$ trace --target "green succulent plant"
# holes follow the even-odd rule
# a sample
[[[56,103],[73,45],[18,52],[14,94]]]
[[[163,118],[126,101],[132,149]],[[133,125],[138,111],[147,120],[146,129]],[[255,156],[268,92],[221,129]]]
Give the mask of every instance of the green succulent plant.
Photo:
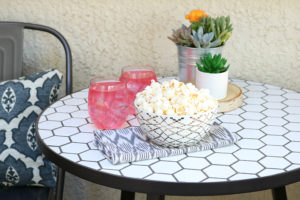
[[[221,40],[219,39],[213,41],[214,37],[214,32],[206,33],[204,33],[203,28],[204,27],[200,26],[197,31],[197,32],[194,30],[192,30],[193,35],[190,36],[192,39],[194,46],[198,48],[213,48],[219,46]]]
[[[205,17],[203,17],[198,20],[200,21],[194,22],[189,26],[193,29],[192,30],[196,31],[200,28],[198,27],[202,27],[203,31],[204,34],[213,32],[214,34],[214,38],[210,41],[213,42],[217,40],[220,40],[218,46],[221,46],[225,44],[225,43],[230,37],[232,33],[233,27],[232,29],[232,25],[230,22],[230,16],[225,17],[223,16],[215,18],[213,18],[209,16]]]
[[[182,27],[176,30],[177,31],[173,30],[173,33],[171,37],[167,37],[175,43],[182,46],[192,47],[193,46],[193,42],[191,36],[192,31],[191,27],[188,27],[184,25],[182,25]]]
[[[230,66],[231,65],[228,65],[225,67],[227,60],[224,58],[222,58],[221,54],[215,54],[213,57],[211,53],[209,53],[204,57],[200,58],[201,64],[197,63],[197,67],[199,71],[209,73],[221,73],[227,71]]]

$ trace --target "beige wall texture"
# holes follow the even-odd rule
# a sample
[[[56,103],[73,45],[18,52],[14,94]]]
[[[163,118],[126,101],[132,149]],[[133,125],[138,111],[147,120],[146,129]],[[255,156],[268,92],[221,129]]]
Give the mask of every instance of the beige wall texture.
[[[29,0],[0,0],[0,21],[22,21],[48,25],[60,31],[67,38],[72,50],[74,73],[74,91],[88,87],[90,78],[99,75],[119,75],[122,66],[133,64],[146,64],[154,66],[158,75],[176,75],[178,71],[176,46],[166,38],[171,34],[171,29],[177,29],[182,23],[189,24],[183,16],[193,9],[203,9],[211,16],[230,15],[234,29],[233,34],[224,48],[224,54],[231,65],[230,76],[255,81],[261,81],[300,91],[300,0],[191,0],[187,1],[179,0]],[[64,65],[63,50],[59,43],[52,37],[43,34],[26,31],[25,36],[25,45],[24,61],[26,74],[57,66],[62,70]],[[99,199],[119,199],[119,193],[115,190],[89,183],[69,175],[66,182],[65,199],[76,199],[88,200]],[[243,199],[247,200],[266,199],[271,199],[270,191],[251,193],[221,197],[191,198],[169,197],[166,199]],[[289,199],[299,199],[299,192],[300,184],[293,184],[288,187]],[[138,199],[145,199],[144,195],[138,193]]]

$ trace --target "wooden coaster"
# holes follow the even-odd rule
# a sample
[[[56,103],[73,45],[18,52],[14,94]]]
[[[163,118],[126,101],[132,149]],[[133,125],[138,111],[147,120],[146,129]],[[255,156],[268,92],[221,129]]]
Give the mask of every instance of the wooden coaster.
[[[218,113],[224,112],[228,112],[233,110],[241,106],[243,102],[242,94],[242,90],[237,85],[230,83],[228,83],[227,95],[226,98],[222,99],[218,101],[219,105],[218,109]]]

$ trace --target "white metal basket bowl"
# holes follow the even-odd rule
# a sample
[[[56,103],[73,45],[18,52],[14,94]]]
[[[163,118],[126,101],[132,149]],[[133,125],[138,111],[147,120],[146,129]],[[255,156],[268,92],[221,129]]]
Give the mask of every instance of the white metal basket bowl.
[[[216,105],[213,109],[206,112],[202,112],[192,116],[164,115],[160,115],[144,111],[143,109],[135,104],[136,114],[138,120],[143,131],[148,137],[152,142],[165,147],[179,147],[192,146],[199,142],[206,134],[208,134],[212,124],[213,124],[217,111],[218,105]]]

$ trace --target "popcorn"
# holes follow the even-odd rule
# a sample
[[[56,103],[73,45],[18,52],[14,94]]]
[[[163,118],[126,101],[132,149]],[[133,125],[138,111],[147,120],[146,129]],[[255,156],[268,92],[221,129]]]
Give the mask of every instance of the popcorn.
[[[161,115],[194,115],[200,112],[206,112],[216,107],[217,103],[216,99],[209,95],[209,90],[203,89],[198,90],[193,84],[189,83],[185,84],[173,79],[174,80],[165,81],[161,84],[152,80],[151,85],[147,86],[144,90],[136,95],[136,99],[135,101],[136,105],[140,107],[147,112],[152,112]]]

